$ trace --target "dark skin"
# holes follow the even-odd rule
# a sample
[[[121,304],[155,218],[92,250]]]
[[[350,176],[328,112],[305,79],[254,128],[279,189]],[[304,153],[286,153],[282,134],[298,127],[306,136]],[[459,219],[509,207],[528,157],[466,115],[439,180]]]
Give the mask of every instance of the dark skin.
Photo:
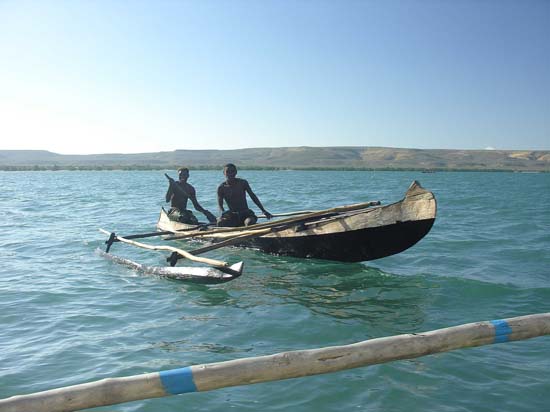
[[[189,199],[197,211],[203,213],[209,221],[215,220],[215,217],[207,210],[202,207],[198,202],[196,198],[196,192],[193,186],[187,183],[189,176],[189,171],[184,170],[179,173],[179,181],[173,183],[178,185],[179,189],[173,188],[171,183],[166,194],[166,202],[171,202],[171,206],[179,209],[180,210],[187,210],[187,205]]]
[[[238,178],[236,179],[237,169],[233,167],[227,167],[223,169],[226,181],[218,187],[218,206],[221,213],[225,212],[223,202],[225,201],[230,211],[235,212],[240,212],[248,209],[246,198],[246,194],[248,194],[252,200],[269,220],[273,216],[264,208],[261,202],[255,194],[246,180]]]

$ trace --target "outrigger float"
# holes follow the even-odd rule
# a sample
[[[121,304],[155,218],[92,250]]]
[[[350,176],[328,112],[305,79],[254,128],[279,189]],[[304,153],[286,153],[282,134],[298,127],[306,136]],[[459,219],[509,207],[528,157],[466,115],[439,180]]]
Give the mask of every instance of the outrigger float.
[[[226,262],[192,255],[181,249],[169,246],[155,246],[142,243],[131,240],[133,238],[147,237],[159,235],[158,232],[138,235],[131,235],[126,237],[118,236],[113,232],[109,232],[103,229],[99,229],[101,232],[109,235],[109,239],[105,242],[107,245],[106,251],[98,250],[99,254],[112,260],[113,262],[125,265],[137,271],[149,274],[172,279],[208,284],[228,282],[241,276],[243,269],[243,261],[230,265]],[[127,259],[109,253],[111,247],[114,242],[121,242],[142,248],[153,250],[164,250],[172,252],[173,256],[184,257],[193,261],[209,265],[211,267],[182,267],[164,266],[151,266],[143,265]]]
[[[278,214],[273,216],[285,218],[245,227],[217,227],[213,224],[203,223],[192,225],[170,220],[166,211],[162,208],[157,225],[157,232],[126,236],[122,236],[100,229],[104,233],[110,235],[104,255],[111,257],[114,261],[148,273],[157,274],[176,279],[208,283],[218,283],[235,279],[242,274],[243,262],[232,265],[221,261],[199,257],[198,255],[227,246],[250,248],[277,255],[351,262],[369,261],[400,253],[420,241],[430,230],[435,220],[437,207],[434,194],[424,188],[415,180],[400,201],[382,206],[378,200],[317,211],[302,211]],[[164,250],[172,252],[168,260],[171,267],[151,267],[110,255],[109,250],[112,244],[117,241],[152,250]],[[190,239],[208,242],[206,246],[189,251],[169,246],[151,246],[130,239],[160,236],[165,240],[177,240]],[[211,266],[210,268],[184,267],[174,268],[178,260],[184,258]]]

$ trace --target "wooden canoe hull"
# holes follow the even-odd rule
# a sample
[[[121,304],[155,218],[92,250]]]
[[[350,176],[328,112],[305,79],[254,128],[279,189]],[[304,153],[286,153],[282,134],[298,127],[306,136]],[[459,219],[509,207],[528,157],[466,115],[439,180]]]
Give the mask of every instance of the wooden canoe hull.
[[[342,232],[295,237],[261,237],[236,244],[238,246],[258,249],[266,253],[304,258],[312,258],[350,262],[358,262],[378,259],[402,252],[415,244],[430,231],[435,219],[428,219],[419,221],[398,223],[379,227],[367,228],[346,232]]]
[[[410,186],[403,199],[398,202],[383,206],[372,207],[329,216],[304,223],[299,223],[256,238],[244,240],[234,246],[259,249],[264,252],[277,255],[333,260],[347,262],[357,262],[378,259],[402,252],[420,241],[431,229],[435,221],[437,205],[433,193],[424,189],[415,181]],[[186,230],[189,226],[169,220],[165,212],[162,210],[157,227],[161,230]],[[235,231],[211,234],[202,238],[213,242],[218,242],[242,232],[244,228],[235,228]],[[255,226],[248,226],[246,230],[251,230]]]

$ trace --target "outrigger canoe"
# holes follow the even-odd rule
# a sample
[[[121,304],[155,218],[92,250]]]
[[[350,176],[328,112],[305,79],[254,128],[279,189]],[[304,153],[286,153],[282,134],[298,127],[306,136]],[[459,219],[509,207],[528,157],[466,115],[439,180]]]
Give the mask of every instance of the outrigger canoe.
[[[410,186],[401,201],[387,205],[380,205],[380,202],[369,202],[315,212],[305,213],[301,216],[245,227],[229,228],[214,228],[204,225],[199,228],[170,220],[163,207],[156,227],[161,231],[175,233],[170,239],[190,238],[208,241],[214,245],[189,252],[194,255],[226,245],[256,249],[268,253],[278,255],[331,260],[346,262],[357,262],[373,260],[397,254],[413,246],[429,232],[435,222],[437,206],[434,194],[424,188],[415,180]]]

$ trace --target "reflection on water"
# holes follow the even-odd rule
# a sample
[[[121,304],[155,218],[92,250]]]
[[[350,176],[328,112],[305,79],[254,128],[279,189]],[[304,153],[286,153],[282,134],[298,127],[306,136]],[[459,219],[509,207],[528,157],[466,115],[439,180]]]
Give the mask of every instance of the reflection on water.
[[[398,322],[409,325],[416,325],[422,322],[424,317],[422,306],[426,299],[429,287],[421,277],[404,277],[385,273],[377,269],[358,264],[336,263],[314,263],[310,264],[290,265],[288,272],[280,276],[267,278],[265,285],[265,293],[276,296],[285,301],[297,302],[315,313],[330,316],[342,322],[355,323],[363,323],[372,326],[378,323]]]
[[[152,344],[152,348],[157,348],[169,352],[202,352],[222,354],[243,353],[249,352],[253,348],[240,348],[214,343],[194,343],[186,338],[182,340],[168,341],[163,341]]]
[[[226,289],[210,287],[205,285],[193,284],[182,286],[181,290],[192,296],[195,304],[203,306],[228,306],[239,307],[239,302],[236,296],[229,293]]]
[[[246,250],[247,257],[246,272],[241,278],[229,284],[214,288],[196,285],[187,285],[183,287],[186,293],[192,296],[195,304],[203,306],[224,306],[243,309],[265,306],[267,310],[283,305],[298,304],[315,316],[327,316],[338,322],[353,324],[365,324],[366,326],[385,329],[384,325],[392,324],[391,330],[395,330],[396,324],[404,326],[404,330],[413,330],[424,322],[425,314],[423,308],[429,299],[432,283],[423,276],[400,276],[384,272],[378,269],[357,263],[345,263],[284,257],[275,257]]]

